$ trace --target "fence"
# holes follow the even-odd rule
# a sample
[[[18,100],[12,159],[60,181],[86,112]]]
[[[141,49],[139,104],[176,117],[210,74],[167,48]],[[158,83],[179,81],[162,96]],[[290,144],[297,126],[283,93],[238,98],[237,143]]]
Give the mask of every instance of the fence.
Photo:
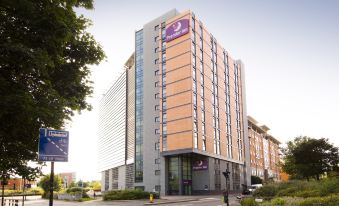
[[[5,199],[4,202],[4,206],[19,206],[19,200],[13,199]]]

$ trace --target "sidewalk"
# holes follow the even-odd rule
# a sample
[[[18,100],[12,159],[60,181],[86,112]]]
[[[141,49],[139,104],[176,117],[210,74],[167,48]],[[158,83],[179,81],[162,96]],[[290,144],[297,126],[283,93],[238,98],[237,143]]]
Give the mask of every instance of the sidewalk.
[[[177,203],[186,202],[203,200],[212,199],[218,200],[219,198],[220,202],[222,200],[222,196],[220,195],[195,195],[197,196],[192,195],[190,196],[162,196],[161,199],[155,199],[154,198],[153,203],[146,203],[143,205],[159,205],[164,204]],[[230,205],[240,205],[238,201],[236,200],[236,196],[234,195],[230,195],[229,197],[229,201]]]

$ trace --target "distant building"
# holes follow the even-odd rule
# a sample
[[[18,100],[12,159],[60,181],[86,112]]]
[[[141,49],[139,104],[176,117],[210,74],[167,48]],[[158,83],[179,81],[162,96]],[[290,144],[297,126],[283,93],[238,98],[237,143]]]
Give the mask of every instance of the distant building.
[[[241,191],[241,184],[250,184],[250,171],[249,142],[247,134],[247,122],[244,71],[244,66],[241,61],[233,58],[207,29],[203,23],[190,11],[180,13],[176,10],[172,10],[146,24],[135,33],[135,52],[127,62],[125,71],[104,96],[100,102],[99,127],[99,168],[102,175],[102,191],[129,188],[139,188],[148,191],[156,190],[162,194],[173,195],[184,195],[210,193],[221,193],[226,186],[223,173],[227,168],[230,172],[228,188],[233,191]]]
[[[72,182],[76,182],[76,173],[74,172],[71,172],[67,173],[62,173],[58,174],[61,178],[62,181],[65,188],[68,188],[69,186]]]
[[[26,179],[24,183],[24,180],[21,178],[12,178],[8,180],[7,183],[4,188],[7,190],[22,190],[24,186],[25,184],[26,186],[26,188],[32,188],[37,187],[37,181],[27,181]],[[0,180],[0,184],[1,186],[1,182]]]
[[[251,175],[260,177],[265,180],[272,178],[275,180],[280,180],[280,169],[278,164],[280,161],[280,153],[279,146],[280,142],[275,138],[271,135],[267,133],[270,129],[265,125],[259,126],[257,121],[252,117],[248,115],[248,135],[250,142],[250,153],[251,171]]]

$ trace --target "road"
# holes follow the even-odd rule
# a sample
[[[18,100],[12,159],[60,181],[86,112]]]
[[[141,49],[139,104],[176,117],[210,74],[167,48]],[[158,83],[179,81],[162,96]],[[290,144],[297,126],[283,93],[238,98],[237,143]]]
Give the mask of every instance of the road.
[[[145,200],[140,200],[118,201],[103,201],[98,199],[98,200],[89,201],[85,202],[76,202],[64,201],[54,200],[54,206],[77,206],[81,205],[86,206],[141,206],[148,202]],[[222,206],[227,205],[222,203],[220,197],[218,196],[204,197],[198,198],[195,196],[191,198],[186,196],[186,198],[195,199],[190,201],[173,203],[161,204],[161,206]],[[25,201],[25,205],[30,206],[44,206],[48,205],[48,201],[40,198],[32,198]],[[230,197],[230,206],[240,206],[239,202],[234,197]],[[176,201],[176,198],[168,200],[155,200],[159,202],[168,201]],[[21,206],[22,202],[20,201],[19,205]],[[184,200],[184,198],[180,200]],[[182,197],[177,197],[180,198]]]

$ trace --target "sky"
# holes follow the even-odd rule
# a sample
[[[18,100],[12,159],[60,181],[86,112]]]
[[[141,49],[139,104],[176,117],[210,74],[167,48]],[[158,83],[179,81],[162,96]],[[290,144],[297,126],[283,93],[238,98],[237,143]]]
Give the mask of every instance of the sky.
[[[85,111],[75,116],[67,128],[70,132],[69,163],[55,163],[55,172],[77,172],[77,179],[87,180],[100,179],[100,174],[97,170],[97,159],[98,103],[102,96],[109,88],[123,71],[123,65],[134,50],[134,32],[153,19],[174,8],[181,12],[188,10],[193,11],[198,19],[202,21],[209,31],[234,59],[241,59],[245,65],[247,109],[247,114],[255,118],[260,124],[265,124],[271,129],[269,133],[284,143],[300,135],[318,138],[325,137],[339,147],[339,140],[336,133],[339,113],[339,1],[331,0],[320,1],[316,0],[255,1],[217,0],[210,1],[196,0],[170,0],[134,1],[128,0],[120,1],[96,0],[93,10],[76,9],[76,12],[92,20],[92,25],[88,30],[102,46],[108,58],[97,66],[91,66],[94,94],[87,100],[94,106],[91,112]]]

